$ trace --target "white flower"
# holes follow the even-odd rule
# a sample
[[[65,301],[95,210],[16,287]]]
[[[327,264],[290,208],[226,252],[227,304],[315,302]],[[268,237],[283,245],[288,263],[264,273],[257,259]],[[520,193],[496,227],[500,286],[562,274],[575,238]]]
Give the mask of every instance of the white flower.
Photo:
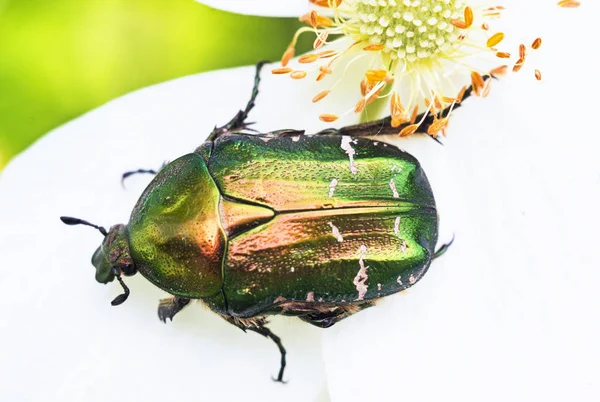
[[[331,18],[313,9],[299,18],[309,26],[298,30],[282,58],[281,67],[273,69],[273,73],[279,75],[289,74],[294,79],[312,78],[323,82],[312,101],[320,102],[341,85],[349,85],[350,80],[342,73],[360,60],[365,67],[361,79],[354,84],[361,89],[350,106],[348,101],[335,105],[335,110],[320,114],[320,120],[331,122],[347,113],[362,113],[368,105],[382,98],[388,103],[393,125],[401,136],[408,136],[420,129],[435,137],[441,132],[445,134],[454,107],[462,101],[468,84],[472,85],[475,95],[487,98],[494,80],[485,80],[485,76],[502,77],[509,71],[518,72],[526,65],[531,66],[531,59],[542,45],[542,39],[536,35],[519,44],[518,39],[525,33],[529,35],[539,25],[533,21],[527,26],[511,25],[512,30],[502,31],[508,24],[500,19],[505,10],[505,0],[491,6],[487,1],[474,0],[311,0],[319,11],[329,12]],[[288,64],[294,55],[297,40],[304,33],[314,33],[314,51],[298,59],[298,63]],[[434,116],[434,123],[426,127],[422,126],[423,120],[416,121],[417,114],[424,112]],[[542,79],[542,72],[537,68],[532,68],[531,78]],[[332,74],[340,69],[342,74]]]
[[[1,394],[12,401],[163,401],[167,400],[346,401],[383,400],[429,401],[451,400],[472,401],[596,401],[600,395],[596,371],[598,360],[598,265],[596,256],[600,175],[597,164],[598,137],[593,125],[593,99],[582,102],[591,92],[596,65],[586,57],[595,46],[588,32],[600,10],[593,2],[584,14],[564,15],[560,28],[545,34],[544,83],[517,76],[500,82],[486,102],[468,102],[453,117],[452,136],[443,148],[427,138],[385,138],[420,158],[436,192],[444,240],[456,233],[456,243],[415,287],[403,294],[388,297],[378,305],[323,331],[291,318],[272,318],[272,330],[281,336],[288,350],[287,386],[273,383],[268,376],[276,373],[279,356],[272,343],[255,334],[244,334],[197,304],[188,308],[166,326],[156,318],[156,302],[165,295],[138,275],[127,282],[133,292],[125,305],[111,308],[109,301],[121,291],[115,283],[99,287],[88,259],[102,238],[93,230],[65,227],[57,218],[68,213],[105,226],[125,221],[149,177],[131,178],[125,190],[119,185],[120,173],[140,167],[152,168],[196,148],[216,124],[226,122],[247,100],[254,71],[253,66],[192,76],[138,91],[114,101],[51,132],[10,163],[0,177],[0,277],[3,318],[0,322]],[[311,119],[315,106],[301,101],[316,90],[266,73],[252,118],[260,131],[302,127],[312,133],[329,125]],[[333,100],[351,96],[357,88],[341,85]],[[353,114],[336,121],[339,125],[353,122]]]

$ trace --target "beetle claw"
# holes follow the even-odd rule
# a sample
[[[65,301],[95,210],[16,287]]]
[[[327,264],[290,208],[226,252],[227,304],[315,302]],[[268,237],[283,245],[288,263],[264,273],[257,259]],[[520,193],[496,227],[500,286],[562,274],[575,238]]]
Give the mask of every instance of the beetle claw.
[[[283,384],[287,384],[288,382],[289,381],[285,381],[282,379],[280,379],[273,377],[270,378],[275,382],[278,382]]]
[[[161,321],[166,324],[167,323],[167,319],[173,320],[173,315],[168,313],[172,310],[168,308],[170,307],[163,306],[159,306],[158,312],[158,316]]]
[[[168,319],[172,322],[175,315],[180,311],[188,304],[190,300],[185,298],[179,297],[173,297],[175,298],[162,299],[159,304],[157,313],[159,318],[162,322],[166,324]]]

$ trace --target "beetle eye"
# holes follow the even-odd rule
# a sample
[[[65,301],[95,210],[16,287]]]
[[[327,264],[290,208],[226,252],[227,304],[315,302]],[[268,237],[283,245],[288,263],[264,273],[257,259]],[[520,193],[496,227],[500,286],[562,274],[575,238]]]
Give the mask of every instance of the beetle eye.
[[[136,274],[137,270],[135,266],[132,264],[127,264],[121,267],[122,274],[126,276],[131,276],[135,274]]]

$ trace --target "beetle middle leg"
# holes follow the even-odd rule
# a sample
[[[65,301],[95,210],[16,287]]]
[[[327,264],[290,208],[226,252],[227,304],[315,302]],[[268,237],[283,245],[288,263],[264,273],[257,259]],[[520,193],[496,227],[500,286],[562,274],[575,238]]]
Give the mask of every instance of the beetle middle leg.
[[[273,378],[273,381],[285,383],[283,380],[283,376],[286,365],[286,351],[279,337],[273,333],[270,329],[265,326],[267,322],[264,317],[257,317],[246,319],[228,316],[222,316],[225,320],[239,328],[245,332],[252,331],[271,339],[277,346],[281,354],[280,367],[277,378]]]
[[[173,320],[173,317],[185,307],[190,303],[190,299],[175,296],[175,297],[160,300],[158,308],[158,315],[160,320],[166,323],[167,319]]]
[[[131,171],[126,172],[122,174],[121,183],[124,187],[124,183],[127,178],[134,175],[142,174],[146,174],[157,175],[167,164],[166,160],[158,170],[150,169],[139,169]]]
[[[250,112],[255,105],[256,98],[259,92],[260,76],[261,69],[267,62],[263,61],[257,63],[256,67],[253,90],[252,89],[251,97],[244,110],[240,110],[228,123],[221,127],[215,127],[215,128],[208,137],[207,141],[213,140],[224,134],[228,133],[237,132],[247,128],[252,123],[246,123],[246,120]]]
[[[336,323],[364,309],[375,305],[371,302],[365,302],[361,304],[355,304],[342,306],[338,306],[328,311],[324,311],[316,310],[312,312],[298,317],[302,320],[320,328],[328,328],[332,326]]]

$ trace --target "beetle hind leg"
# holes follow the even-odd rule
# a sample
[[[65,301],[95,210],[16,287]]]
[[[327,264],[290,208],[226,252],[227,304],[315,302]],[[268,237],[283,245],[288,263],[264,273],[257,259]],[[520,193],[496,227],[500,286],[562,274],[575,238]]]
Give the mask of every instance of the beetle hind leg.
[[[262,61],[257,63],[254,81],[254,85],[252,90],[251,97],[244,110],[240,110],[228,123],[221,127],[215,127],[215,128],[208,137],[208,141],[213,140],[226,133],[238,132],[244,129],[247,129],[251,123],[246,123],[246,120],[250,112],[255,105],[256,98],[259,92],[260,76],[261,68],[268,62]]]
[[[280,352],[281,358],[280,363],[280,367],[277,378],[273,378],[274,381],[284,383],[283,376],[286,365],[286,351],[279,337],[273,333],[270,329],[265,326],[267,322],[264,317],[258,317],[247,319],[238,318],[229,316],[222,316],[225,320],[239,328],[245,332],[250,331],[257,333],[272,340],[277,346]]]
[[[159,319],[165,323],[167,322],[167,319],[173,320],[173,317],[185,307],[190,303],[190,299],[175,296],[175,297],[160,300],[158,308],[158,313]]]

